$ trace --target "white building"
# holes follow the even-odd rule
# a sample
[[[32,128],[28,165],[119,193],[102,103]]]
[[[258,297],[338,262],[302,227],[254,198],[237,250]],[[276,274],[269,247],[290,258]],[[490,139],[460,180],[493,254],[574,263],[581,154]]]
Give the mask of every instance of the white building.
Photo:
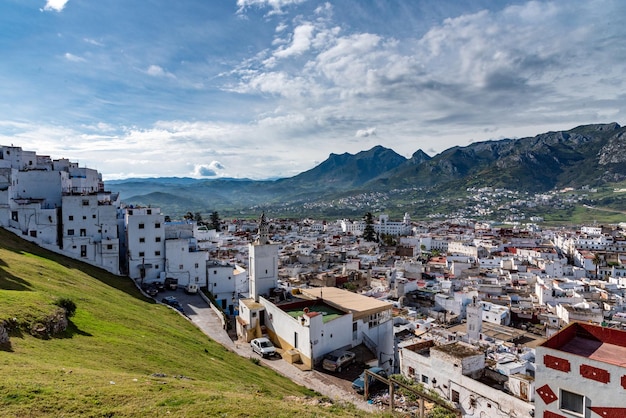
[[[534,386],[533,378],[527,375],[517,374],[507,377],[485,369],[485,356],[483,352],[466,343],[459,341],[447,344],[437,345],[431,340],[410,342],[400,347],[400,370],[402,375],[422,385],[453,404],[462,411],[462,417],[532,417]],[[500,386],[509,388],[510,394],[492,387],[495,378],[499,379]],[[487,376],[491,377],[489,385],[481,381]]]
[[[366,345],[376,357],[380,365],[389,371],[393,369],[394,350],[393,345],[393,324],[391,316],[392,304],[333,287],[299,289],[300,293],[297,298],[278,286],[278,246],[270,242],[267,235],[268,226],[264,214],[259,223],[259,239],[249,247],[249,278],[250,298],[239,299],[239,315],[237,319],[237,334],[247,341],[265,334],[279,347],[283,350],[283,357],[289,361],[302,363],[306,367],[311,368],[329,352],[341,348],[349,348],[361,344]]]
[[[162,274],[165,270],[165,236],[164,217],[159,208],[135,207],[126,207],[124,211],[124,223],[126,235],[126,247],[128,266],[128,274],[130,278],[148,283],[163,279]]]
[[[207,286],[208,290],[213,296],[218,306],[223,310],[230,313],[232,315],[240,297],[248,297],[248,287],[247,272],[240,267],[227,263],[216,261],[208,261],[206,264]]]
[[[191,237],[184,237],[182,238],[173,238],[165,240],[165,276],[168,278],[174,278],[178,280],[178,285],[184,287],[191,283],[203,287],[207,285],[207,272],[206,268],[208,257],[208,252],[201,249],[198,246],[195,238]]]
[[[626,332],[619,330],[582,323],[574,323],[547,340],[536,348],[536,385],[535,416],[552,418],[571,417],[591,418],[596,417],[617,418],[626,417],[626,362]]]
[[[117,194],[102,192],[101,193],[79,194],[71,194],[62,196],[61,214],[62,242],[60,247],[71,257],[97,265],[115,274],[119,274],[120,258],[120,244],[118,232],[117,207],[119,203]]]

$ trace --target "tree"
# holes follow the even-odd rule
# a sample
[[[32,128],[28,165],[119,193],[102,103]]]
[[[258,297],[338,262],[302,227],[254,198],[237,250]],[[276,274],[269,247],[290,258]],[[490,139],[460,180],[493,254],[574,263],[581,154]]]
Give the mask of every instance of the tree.
[[[185,221],[193,220],[194,218],[194,216],[192,212],[188,211],[183,217]]]
[[[595,277],[598,278],[598,273],[599,265],[601,264],[602,260],[598,252],[594,253],[594,257],[592,261],[595,266]]]
[[[198,225],[201,225],[203,220],[200,212],[195,212],[194,216],[194,220],[196,221]]]
[[[364,217],[365,225],[364,231],[363,234],[364,239],[369,242],[375,242],[376,240],[376,234],[373,225],[374,224],[373,217],[371,213],[372,212],[367,212]]]
[[[210,221],[212,228],[216,230],[216,231],[220,231],[221,230],[220,225],[220,219],[219,215],[217,211],[213,211],[210,216]]]

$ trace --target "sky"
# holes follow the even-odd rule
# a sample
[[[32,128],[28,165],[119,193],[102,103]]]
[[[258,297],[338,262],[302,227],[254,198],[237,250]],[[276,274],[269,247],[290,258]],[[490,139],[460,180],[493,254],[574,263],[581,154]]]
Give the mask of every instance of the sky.
[[[622,0],[505,1],[489,0],[438,1],[432,0],[141,0],[1,0],[0,5],[0,142],[56,158],[65,158],[101,172],[105,180],[139,177],[249,178],[264,179],[294,176],[323,162],[330,154],[357,153],[381,144],[408,158],[419,149],[433,156],[453,146],[465,146],[477,141],[525,137],[591,123],[626,123],[626,2]]]

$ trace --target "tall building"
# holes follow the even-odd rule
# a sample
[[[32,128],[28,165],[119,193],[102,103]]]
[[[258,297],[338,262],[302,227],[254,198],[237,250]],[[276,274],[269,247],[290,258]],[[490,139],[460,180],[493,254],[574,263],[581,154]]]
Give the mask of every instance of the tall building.
[[[263,212],[259,222],[259,231],[257,240],[249,245],[249,275],[250,297],[259,302],[259,295],[268,294],[270,290],[277,287],[278,281],[278,244],[272,244],[269,239],[269,225]]]

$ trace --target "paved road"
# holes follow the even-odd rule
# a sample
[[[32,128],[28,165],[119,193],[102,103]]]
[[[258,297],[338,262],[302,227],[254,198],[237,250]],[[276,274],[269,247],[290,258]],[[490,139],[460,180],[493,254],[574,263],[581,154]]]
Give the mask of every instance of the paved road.
[[[181,290],[175,291],[166,291],[158,294],[157,298],[160,302],[162,297],[172,295],[178,299],[184,308],[186,314],[191,321],[210,338],[243,357],[249,358],[254,357],[259,358],[261,363],[293,381],[310,389],[322,394],[335,401],[341,400],[353,403],[357,408],[370,412],[377,411],[376,407],[366,402],[349,388],[349,384],[336,377],[315,370],[309,371],[303,371],[289,363],[279,357],[268,359],[262,359],[252,351],[248,343],[232,339],[224,329],[217,315],[204,300],[200,295],[187,295]]]

